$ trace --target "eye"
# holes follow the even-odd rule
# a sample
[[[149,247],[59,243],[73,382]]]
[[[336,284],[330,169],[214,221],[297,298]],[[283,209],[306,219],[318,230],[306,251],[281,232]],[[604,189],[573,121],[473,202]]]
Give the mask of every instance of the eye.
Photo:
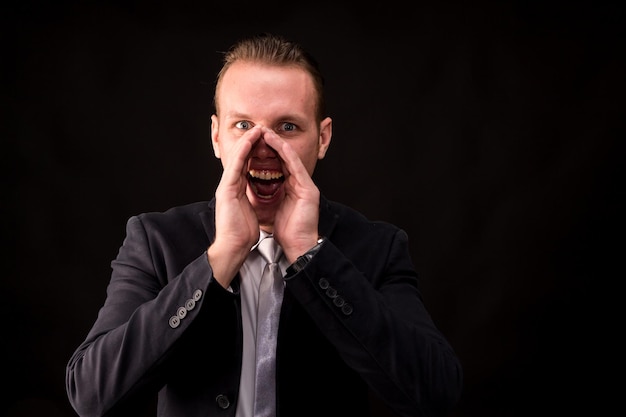
[[[247,130],[251,128],[252,128],[252,123],[248,121],[244,120],[243,120],[236,123],[235,122],[235,127],[239,129],[242,129]]]
[[[280,130],[287,132],[291,132],[296,130],[297,126],[294,124],[289,122],[285,122],[280,126]]]

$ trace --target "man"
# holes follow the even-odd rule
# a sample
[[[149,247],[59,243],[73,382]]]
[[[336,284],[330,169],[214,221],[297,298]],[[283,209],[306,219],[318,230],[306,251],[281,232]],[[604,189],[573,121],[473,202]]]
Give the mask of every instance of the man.
[[[432,321],[421,300],[416,273],[410,259],[406,233],[390,224],[370,221],[352,209],[323,197],[312,179],[317,160],[325,157],[332,137],[332,119],[325,115],[322,77],[314,60],[298,45],[275,35],[263,35],[242,40],[227,52],[217,82],[211,135],[214,152],[224,169],[213,200],[176,207],[162,213],[147,213],[129,218],[126,237],[115,261],[105,302],[91,330],[68,363],[66,379],[69,400],[80,416],[129,415],[152,393],[158,392],[158,415],[170,417],[263,415],[290,416],[370,416],[368,393],[374,393],[399,416],[443,416],[454,406],[461,393],[462,370],[454,351]],[[265,263],[256,247],[271,239],[278,244],[280,272],[279,324],[256,324],[261,314],[260,280]],[[258,366],[269,368],[269,382],[256,380],[262,372]],[[254,342],[270,347],[262,355]],[[260,332],[269,327],[271,334],[263,337]]]

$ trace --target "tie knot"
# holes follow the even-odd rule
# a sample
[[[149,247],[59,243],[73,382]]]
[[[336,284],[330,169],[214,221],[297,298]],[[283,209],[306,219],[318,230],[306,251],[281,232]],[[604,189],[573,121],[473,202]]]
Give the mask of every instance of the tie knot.
[[[267,263],[276,263],[282,254],[282,250],[277,244],[272,236],[268,236],[263,238],[258,245],[258,249],[259,253],[263,256]]]

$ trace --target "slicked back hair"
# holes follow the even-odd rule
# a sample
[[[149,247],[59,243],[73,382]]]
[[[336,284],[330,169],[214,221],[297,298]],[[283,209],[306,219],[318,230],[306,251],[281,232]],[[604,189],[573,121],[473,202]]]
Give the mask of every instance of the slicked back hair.
[[[232,64],[238,61],[256,62],[276,66],[292,66],[301,68],[310,74],[317,94],[316,115],[318,124],[326,115],[324,91],[324,80],[316,60],[302,46],[279,35],[265,33],[243,39],[232,45],[228,51],[223,54],[223,65],[217,76],[214,96],[213,100],[216,113],[219,112],[217,96],[223,75]]]

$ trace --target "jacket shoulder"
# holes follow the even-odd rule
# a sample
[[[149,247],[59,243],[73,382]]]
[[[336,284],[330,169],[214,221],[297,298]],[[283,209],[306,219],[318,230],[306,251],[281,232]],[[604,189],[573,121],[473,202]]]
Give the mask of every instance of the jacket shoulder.
[[[148,234],[157,233],[172,236],[180,236],[186,234],[190,234],[200,233],[201,235],[212,234],[213,226],[213,207],[212,201],[201,201],[173,207],[163,211],[157,211],[145,212],[132,216],[128,221],[128,225],[140,223]]]
[[[331,200],[324,199],[322,204],[325,209],[336,217],[339,221],[357,224],[367,224],[397,230],[397,226],[389,222],[381,220],[374,220],[369,218],[364,214],[358,210],[343,203]]]
[[[333,234],[347,234],[353,237],[359,236],[363,238],[366,236],[373,237],[377,235],[379,238],[383,236],[391,236],[403,231],[397,226],[387,221],[370,219],[364,214],[358,210],[345,204],[327,199],[322,199],[322,209],[325,213],[324,218],[327,219],[334,216],[334,227]]]
[[[150,211],[137,214],[131,217],[139,218],[143,222],[157,222],[180,221],[184,219],[196,219],[199,214],[213,210],[212,209],[211,201],[199,201],[183,205],[171,207],[162,211]]]

